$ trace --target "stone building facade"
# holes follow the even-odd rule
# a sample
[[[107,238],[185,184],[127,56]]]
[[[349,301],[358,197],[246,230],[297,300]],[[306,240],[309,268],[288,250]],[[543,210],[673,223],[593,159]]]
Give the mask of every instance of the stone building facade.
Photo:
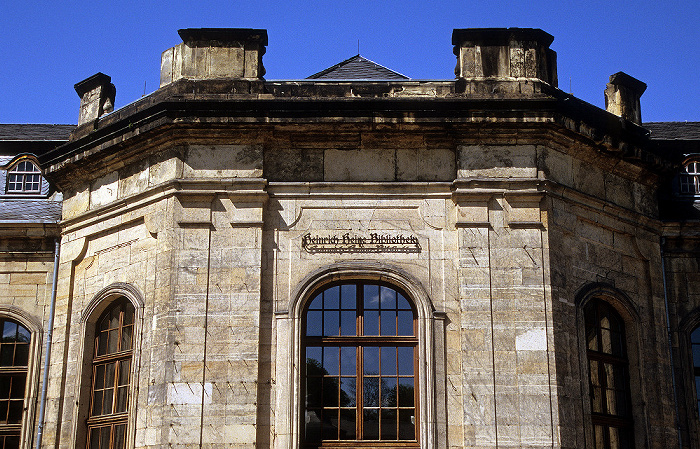
[[[115,88],[102,73],[75,85],[81,100],[79,122],[68,138],[30,156],[52,189],[61,192],[62,213],[38,228],[21,217],[4,222],[0,271],[0,318],[5,325],[1,350],[19,354],[0,365],[4,385],[25,379],[24,397],[11,390],[0,401],[7,410],[22,403],[21,420],[10,413],[0,428],[6,447],[176,448],[251,447],[285,449],[328,447],[508,448],[696,447],[700,444],[696,374],[700,295],[696,198],[700,190],[693,154],[700,154],[699,123],[641,123],[640,100],[645,84],[623,73],[612,75],[605,91],[607,112],[558,90],[552,37],[539,29],[454,29],[455,80],[413,80],[358,56],[302,81],[264,80],[265,29],[180,29],[182,43],[162,53],[160,89],[112,113]],[[16,147],[3,163],[9,177],[19,160]],[[53,239],[61,242],[57,267],[53,263]],[[13,200],[30,200],[17,191]]]

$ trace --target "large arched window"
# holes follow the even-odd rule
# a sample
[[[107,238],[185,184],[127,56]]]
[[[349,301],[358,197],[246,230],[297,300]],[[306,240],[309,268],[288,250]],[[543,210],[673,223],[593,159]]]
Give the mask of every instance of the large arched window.
[[[691,345],[693,365],[693,370],[695,389],[695,395],[697,410],[700,411],[700,325],[692,331],[691,336]]]
[[[29,330],[14,320],[0,318],[0,330],[2,334],[0,345],[0,448],[5,449],[19,448],[20,444],[25,393],[27,382],[31,334]]]
[[[629,366],[627,354],[625,328],[622,318],[612,306],[599,299],[591,299],[584,308],[589,376],[589,388],[594,444],[595,449],[618,449],[632,448],[634,444],[633,424],[629,378]]]
[[[333,284],[314,294],[305,311],[302,357],[306,360],[303,378],[303,447],[336,447],[350,444],[354,446],[418,446],[418,400],[416,312],[404,293],[386,284],[359,281]]]
[[[127,299],[122,297],[109,306],[96,322],[94,349],[92,363],[91,397],[88,421],[88,449],[123,449],[126,445],[129,396],[131,380],[131,366],[133,355],[134,307]]]

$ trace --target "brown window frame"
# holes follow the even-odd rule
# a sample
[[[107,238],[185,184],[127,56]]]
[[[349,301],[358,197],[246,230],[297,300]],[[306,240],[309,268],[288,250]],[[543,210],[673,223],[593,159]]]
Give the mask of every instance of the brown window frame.
[[[631,395],[625,324],[622,318],[612,305],[602,299],[594,298],[585,305],[584,310],[588,380],[594,447],[606,449],[613,447],[610,440],[614,428],[620,436],[624,448],[634,448],[634,436]],[[605,316],[616,321],[619,331],[613,328],[611,323],[607,329],[600,324]],[[617,345],[612,339],[617,336]],[[608,340],[610,348],[605,347]],[[593,313],[594,322],[590,321]],[[593,365],[598,368],[593,372]],[[612,380],[612,387],[607,383]],[[623,413],[616,413],[621,409]]]
[[[396,440],[382,439],[326,439],[318,443],[305,442],[305,418],[301,420],[302,448],[321,447],[326,448],[381,447],[385,448],[400,447],[419,447],[419,394],[417,318],[417,311],[411,297],[395,285],[382,282],[363,280],[347,280],[327,284],[315,291],[303,309],[302,331],[302,380],[301,384],[302,416],[305,417],[307,412],[306,401],[307,368],[306,361],[307,348],[355,348],[355,373],[349,377],[355,379],[355,385],[362,385],[367,378],[377,378],[380,385],[384,378],[397,377],[396,395],[400,394],[400,378],[411,378],[413,383],[413,407],[401,407],[397,396],[396,414],[406,410],[413,410],[413,439],[398,439],[401,422],[397,420]],[[355,285],[355,326],[354,335],[316,336],[309,336],[307,327],[310,308],[314,299],[332,288]],[[376,311],[373,309],[364,307],[364,286],[374,286],[391,289],[405,298],[412,314],[412,335],[364,335],[364,324],[365,310]],[[376,348],[396,348],[396,373],[386,376],[381,373],[367,375],[364,371],[364,348]],[[395,407],[372,406],[364,406],[363,401],[363,388],[357,388],[354,404],[355,428],[355,435],[363,435],[365,423],[363,417],[363,410],[376,409],[379,417],[383,416],[381,411]],[[413,359],[411,375],[400,375],[398,364],[399,348],[412,348]],[[404,311],[409,309],[399,309],[398,303],[395,309],[378,309],[377,324],[379,334],[381,334],[381,310],[395,310],[397,334],[399,323],[399,310]],[[340,374],[327,376],[341,379],[346,376]],[[344,407],[340,406],[327,408],[336,409],[340,412]],[[338,312],[351,310],[339,306]],[[376,431],[381,438],[381,431],[379,426]],[[381,359],[381,349],[376,351]],[[318,406],[309,408],[318,410]],[[321,310],[337,310],[321,308]],[[322,404],[321,409],[326,409]]]
[[[91,373],[89,408],[87,422],[87,448],[108,449],[122,449],[127,446],[126,441],[128,429],[128,409],[131,391],[132,376],[131,376],[134,351],[135,307],[126,297],[120,297],[111,303],[95,322],[94,348],[90,365]],[[118,327],[108,327],[104,330],[100,330],[101,323],[109,318],[115,309],[119,309]],[[94,431],[98,435],[108,429],[109,435],[106,447],[102,445],[103,441],[94,442]],[[111,332],[116,330],[117,348],[113,351],[109,352],[109,340]],[[110,409],[106,414],[102,408],[105,404],[104,397],[106,391],[110,391],[111,397],[109,404]],[[129,348],[122,348],[126,328],[130,328]],[[122,440],[125,444],[120,447],[115,446],[115,436],[118,431],[122,432]],[[124,391],[123,410],[119,410],[119,390]],[[101,338],[107,338],[104,346],[106,352],[101,353]],[[130,313],[130,323],[124,324],[125,313]],[[102,379],[102,388],[96,388],[97,379]],[[99,412],[95,413],[97,405],[95,398],[99,398]],[[109,366],[114,366],[113,373],[108,376]],[[100,367],[104,367],[102,375],[98,375]],[[110,384],[105,383],[111,375],[112,379]],[[125,378],[122,371],[126,371]]]

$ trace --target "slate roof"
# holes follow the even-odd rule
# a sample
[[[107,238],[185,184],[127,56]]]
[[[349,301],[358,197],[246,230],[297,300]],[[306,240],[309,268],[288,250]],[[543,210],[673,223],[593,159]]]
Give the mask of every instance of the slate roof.
[[[306,79],[354,80],[408,80],[410,78],[374,62],[358,54],[348,59],[310,76]]]
[[[36,200],[29,200],[24,199],[20,200],[8,200],[0,201],[0,222],[7,221],[16,222],[21,221],[57,223],[61,217],[62,202],[58,201]]]
[[[700,122],[648,122],[641,125],[651,131],[650,137],[655,140],[700,140]]]
[[[0,141],[67,141],[70,133],[74,129],[76,125],[53,124],[0,124]]]

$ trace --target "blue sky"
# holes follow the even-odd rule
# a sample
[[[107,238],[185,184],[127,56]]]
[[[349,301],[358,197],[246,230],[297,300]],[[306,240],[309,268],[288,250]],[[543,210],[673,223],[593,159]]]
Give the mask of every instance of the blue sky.
[[[558,54],[559,87],[596,106],[604,107],[603,91],[609,76],[621,70],[649,84],[642,98],[643,121],[700,121],[700,1],[534,1],[350,1],[176,1],[46,2],[5,0],[0,3],[0,92],[0,123],[77,123],[79,100],[72,85],[100,71],[110,76],[117,89],[116,108],[123,106],[158,88],[160,52],[179,43],[178,28],[223,27],[267,28],[270,41],[264,59],[268,79],[303,78],[356,54],[359,38],[361,55],[415,79],[452,79],[455,62],[451,44],[452,29],[475,27],[539,27],[555,37],[552,47]]]

